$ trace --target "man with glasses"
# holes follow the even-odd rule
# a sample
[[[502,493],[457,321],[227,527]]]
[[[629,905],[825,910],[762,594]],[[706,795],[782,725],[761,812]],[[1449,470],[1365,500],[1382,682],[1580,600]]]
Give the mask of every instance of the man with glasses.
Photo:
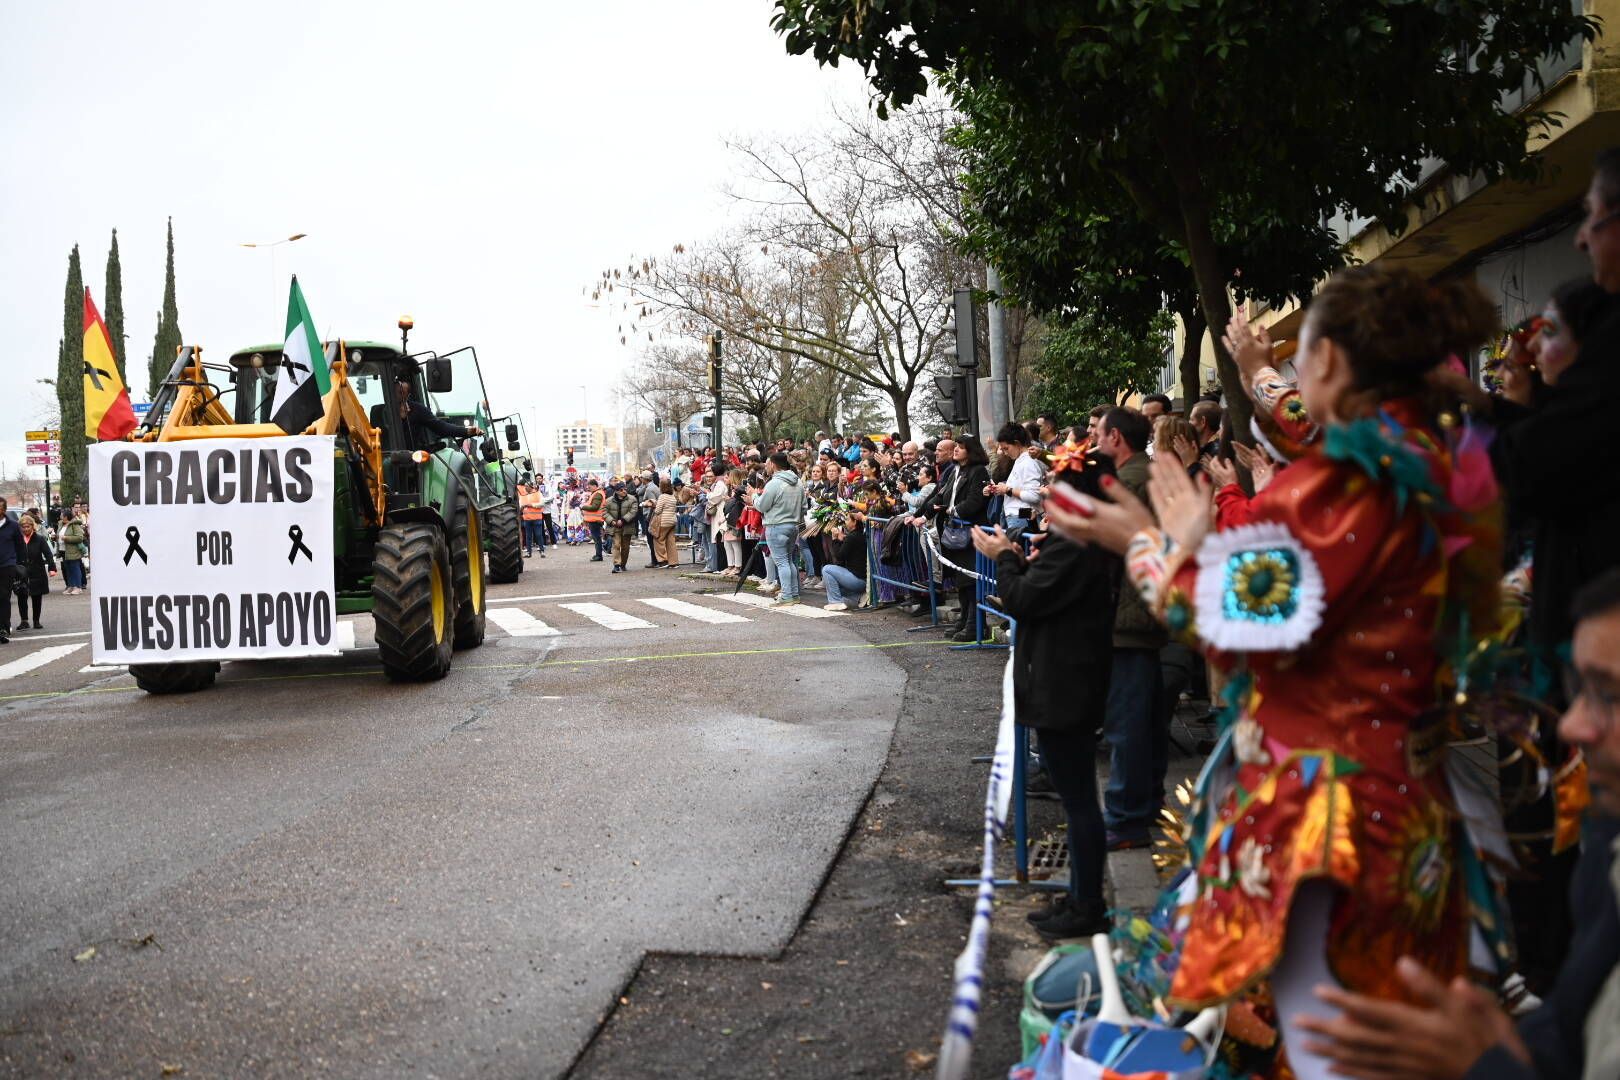
[[[1515,1023],[1498,1005],[1494,994],[1462,977],[1445,985],[1410,958],[1401,959],[1398,972],[1410,992],[1410,1003],[1376,1000],[1331,987],[1319,988],[1324,1014],[1300,1023],[1320,1040],[1319,1050],[1347,1076],[1506,1078],[1517,1080],[1620,1076],[1620,808],[1620,570],[1611,570],[1581,591],[1572,612],[1575,624],[1571,661],[1565,672],[1569,706],[1557,725],[1561,738],[1584,753],[1593,795],[1570,893],[1576,933],[1557,979],[1541,1005]]]

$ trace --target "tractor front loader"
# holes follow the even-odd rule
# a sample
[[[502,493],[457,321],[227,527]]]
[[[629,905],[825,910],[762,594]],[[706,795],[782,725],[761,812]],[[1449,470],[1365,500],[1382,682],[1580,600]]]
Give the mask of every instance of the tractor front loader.
[[[326,345],[331,387],[323,400],[323,416],[304,433],[334,436],[334,541],[337,614],[371,611],[381,664],[390,680],[427,682],[449,673],[454,651],[482,644],[485,626],[485,567],[482,538],[483,514],[494,501],[462,440],[439,440],[427,446],[413,446],[399,407],[400,386],[409,386],[418,400],[453,389],[452,366],[446,358],[407,356],[389,344],[339,341]],[[283,437],[287,433],[268,421],[282,352],[279,344],[237,351],[226,369],[202,363],[200,348],[183,348],[145,423],[131,438],[137,441]],[[219,668],[217,661],[131,666],[138,685],[152,693],[184,692],[211,685]],[[209,378],[208,371],[228,370],[232,386],[222,393]]]

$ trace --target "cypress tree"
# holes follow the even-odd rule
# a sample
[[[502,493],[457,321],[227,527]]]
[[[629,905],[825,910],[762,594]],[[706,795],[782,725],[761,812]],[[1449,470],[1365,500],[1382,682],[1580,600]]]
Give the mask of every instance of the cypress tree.
[[[120,379],[127,385],[126,362],[127,348],[124,329],[124,312],[122,298],[121,269],[116,229],[113,228],[110,248],[107,261],[104,294],[102,298],[105,321]]]
[[[159,314],[157,331],[149,371],[148,400],[153,400],[174,362],[176,353],[182,342],[182,338],[178,323],[174,265],[174,247],[172,221],[170,217],[168,224],[167,243],[166,276],[162,308]]]
[[[67,499],[85,493],[86,437],[84,433],[83,361],[83,344],[84,290],[79,250],[76,244],[71,252],[64,294],[64,334],[59,350],[57,381],[60,421],[61,472],[64,494]]]

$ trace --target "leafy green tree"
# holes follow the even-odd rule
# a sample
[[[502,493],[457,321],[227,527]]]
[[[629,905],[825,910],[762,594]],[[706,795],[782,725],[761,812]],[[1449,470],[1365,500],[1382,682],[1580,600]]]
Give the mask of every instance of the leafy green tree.
[[[174,362],[177,351],[183,342],[178,322],[175,281],[173,228],[171,217],[168,222],[167,237],[166,273],[162,307],[158,314],[156,335],[149,370],[148,400],[153,400]]]
[[[121,270],[116,229],[113,230],[106,268],[105,285],[102,301],[104,305],[104,317],[120,379],[127,387],[126,362],[127,347],[124,329],[124,309],[122,295]]]
[[[1071,423],[1079,422],[1096,405],[1121,403],[1132,394],[1155,391],[1171,345],[1172,322],[1168,314],[1160,310],[1143,326],[1125,326],[1098,312],[1089,310],[1049,327],[1043,354],[1034,363],[1035,381],[1029,401],[1029,413],[1053,413]]]
[[[1504,112],[1504,96],[1544,86],[1538,62],[1597,32],[1597,23],[1565,0],[1479,0],[1462,4],[1376,0],[1325,5],[1311,0],[1053,0],[1038,5],[1008,0],[777,0],[773,23],[792,54],[810,53],[825,65],[848,59],[859,63],[879,99],[880,115],[926,94],[930,75],[945,73],[960,86],[994,88],[1004,108],[993,119],[1013,146],[1025,146],[1021,168],[1010,162],[1004,181],[980,190],[981,207],[1024,192],[1078,185],[1073,204],[1082,213],[1127,207],[1134,222],[1149,227],[1189,269],[1207,323],[1219,330],[1231,316],[1227,290],[1248,277],[1221,247],[1269,220],[1308,229],[1341,213],[1377,218],[1398,231],[1427,162],[1442,159],[1457,175],[1527,178],[1539,169],[1524,148],[1557,119],[1537,109]],[[1216,334],[1219,366],[1228,402],[1236,408],[1247,401]]]
[[[61,475],[64,494],[68,497],[85,494],[86,464],[83,382],[84,370],[83,346],[84,289],[79,251],[75,244],[70,255],[64,294],[64,333],[60,344],[56,382],[60,420]]]

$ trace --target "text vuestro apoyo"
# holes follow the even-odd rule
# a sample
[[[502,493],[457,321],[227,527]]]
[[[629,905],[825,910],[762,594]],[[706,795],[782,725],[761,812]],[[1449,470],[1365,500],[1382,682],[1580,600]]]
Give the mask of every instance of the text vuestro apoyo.
[[[98,662],[149,663],[302,656],[336,653],[333,530],[334,439],[328,435],[277,438],[201,440],[158,444],[104,443],[90,447],[90,492],[93,521],[93,656]]]

